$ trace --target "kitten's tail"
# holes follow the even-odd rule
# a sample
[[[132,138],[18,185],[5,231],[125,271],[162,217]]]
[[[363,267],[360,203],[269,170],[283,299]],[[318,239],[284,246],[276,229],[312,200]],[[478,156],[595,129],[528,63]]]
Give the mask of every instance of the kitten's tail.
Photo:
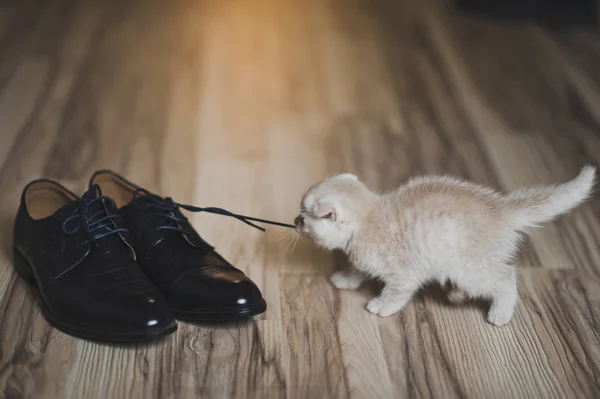
[[[516,230],[524,232],[536,227],[541,223],[550,221],[560,215],[564,214],[578,206],[590,196],[592,188],[594,184],[596,168],[592,166],[588,165],[583,168],[578,176],[570,181],[563,184],[544,186],[534,186],[517,190],[505,197],[507,204],[507,210],[515,217]]]

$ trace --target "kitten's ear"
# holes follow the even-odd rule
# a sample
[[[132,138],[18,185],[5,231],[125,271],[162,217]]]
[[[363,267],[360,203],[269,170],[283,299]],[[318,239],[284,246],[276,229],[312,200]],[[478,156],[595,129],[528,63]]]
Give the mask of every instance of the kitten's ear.
[[[316,202],[314,210],[315,217],[322,218],[330,219],[334,222],[337,218],[337,210],[331,198],[323,197]]]
[[[356,175],[348,173],[342,173],[344,174],[340,174],[336,175],[336,178],[341,179],[345,179],[354,180],[358,181],[358,177]]]

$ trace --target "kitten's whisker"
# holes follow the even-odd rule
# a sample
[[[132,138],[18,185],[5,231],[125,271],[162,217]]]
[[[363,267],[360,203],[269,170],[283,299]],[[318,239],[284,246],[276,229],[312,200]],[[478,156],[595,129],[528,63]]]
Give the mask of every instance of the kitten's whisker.
[[[292,251],[291,251],[293,255],[296,246],[300,238],[300,235],[298,234],[296,234],[293,246],[292,247]]]
[[[290,247],[290,246],[293,242],[294,238],[294,234],[292,233],[290,234],[289,234],[285,251],[287,253]]]
[[[280,233],[275,236],[278,243],[284,243],[288,241],[290,237],[290,233],[289,231],[285,231]]]

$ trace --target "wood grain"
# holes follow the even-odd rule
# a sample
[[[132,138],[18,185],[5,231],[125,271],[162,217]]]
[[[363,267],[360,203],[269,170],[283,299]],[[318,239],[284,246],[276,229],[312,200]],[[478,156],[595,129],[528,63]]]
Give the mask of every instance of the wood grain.
[[[130,347],[98,344],[72,338],[48,326],[39,311],[33,290],[16,277],[11,266],[12,223],[22,187],[39,176],[57,179],[80,193],[93,170],[111,167],[140,184],[186,203],[220,206],[241,213],[285,221],[294,219],[302,192],[315,181],[333,173],[354,172],[375,190],[390,190],[412,176],[428,173],[451,173],[508,191],[523,185],[559,182],[573,177],[582,165],[600,163],[600,35],[590,27],[555,31],[527,22],[503,22],[462,13],[448,0],[407,1],[312,0],[198,1],[26,1],[0,3],[0,386],[1,398],[493,398],[600,398],[600,200],[596,196],[574,212],[533,233],[520,254],[520,302],[513,322],[500,329],[485,323],[485,302],[451,307],[438,287],[426,287],[401,314],[382,319],[367,313],[364,306],[380,287],[371,282],[357,291],[337,291],[328,283],[328,274],[347,263],[341,255],[323,252],[307,241],[291,242],[291,231],[270,227],[265,235],[234,220],[213,215],[189,215],[202,236],[258,284],[268,303],[268,311],[248,322],[219,325],[180,323],[178,332],[158,342]]]

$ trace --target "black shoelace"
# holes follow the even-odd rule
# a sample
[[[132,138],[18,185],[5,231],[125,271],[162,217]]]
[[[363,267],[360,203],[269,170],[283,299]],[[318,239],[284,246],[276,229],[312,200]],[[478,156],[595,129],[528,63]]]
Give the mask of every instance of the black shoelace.
[[[157,227],[156,230],[169,230],[178,231],[184,234],[188,234],[183,225],[187,223],[187,218],[178,216],[173,212],[179,208],[192,212],[206,212],[235,218],[249,225],[262,231],[265,231],[265,229],[251,222],[257,222],[291,228],[295,227],[293,225],[236,214],[221,208],[213,207],[198,207],[190,205],[182,204],[175,202],[170,198],[162,198],[150,193],[144,189],[139,188],[134,191],[133,195],[134,201],[144,199],[144,201],[139,203],[142,208],[153,208],[171,223]]]
[[[79,244],[79,247],[113,234],[124,233],[128,233],[128,229],[124,228],[115,227],[120,220],[120,216],[116,213],[108,213],[104,204],[104,200],[113,201],[110,197],[102,196],[99,186],[95,185],[91,190],[94,190],[94,198],[86,198],[86,195],[79,199],[74,214],[68,217],[63,221],[62,228],[65,234],[72,235],[84,230],[90,238]],[[92,209],[96,203],[102,204],[102,209],[93,212]],[[69,230],[69,224],[75,221],[77,221],[73,228]]]

